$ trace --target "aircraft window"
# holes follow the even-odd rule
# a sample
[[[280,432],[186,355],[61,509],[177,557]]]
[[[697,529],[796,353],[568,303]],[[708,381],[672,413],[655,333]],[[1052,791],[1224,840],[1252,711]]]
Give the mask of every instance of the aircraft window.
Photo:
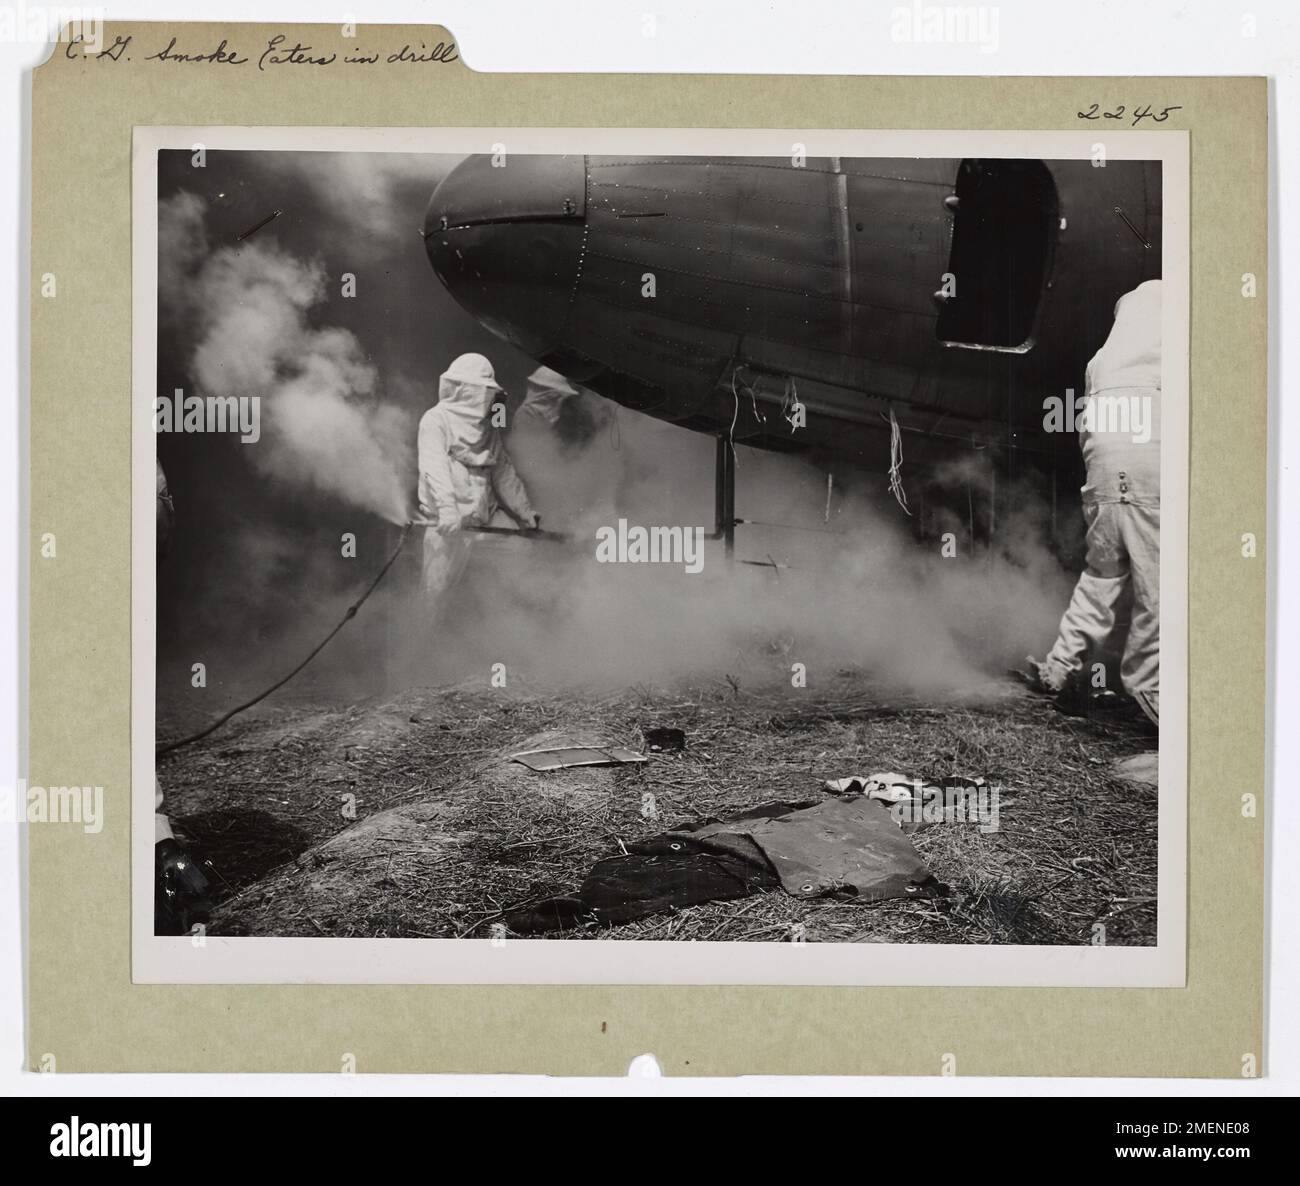
[[[1057,197],[1051,174],[1041,161],[1001,160],[966,160],[960,165],[955,192],[945,202],[954,217],[949,269],[953,279],[935,293],[941,305],[936,334],[947,346],[1020,352],[1030,350],[1057,222]]]

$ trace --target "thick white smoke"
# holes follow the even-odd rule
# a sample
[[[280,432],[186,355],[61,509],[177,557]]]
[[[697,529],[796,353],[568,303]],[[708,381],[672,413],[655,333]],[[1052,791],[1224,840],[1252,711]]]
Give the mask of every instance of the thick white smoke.
[[[681,566],[605,564],[595,558],[596,531],[625,519],[640,525],[713,526],[713,440],[612,406],[588,394],[579,440],[528,416],[517,417],[508,444],[547,527],[566,533],[571,543],[477,538],[467,574],[440,614],[423,601],[416,586],[417,550],[408,548],[409,570],[397,569],[357,621],[314,666],[312,678],[366,687],[452,682],[481,673],[496,661],[545,683],[625,686],[635,682],[787,673],[792,663],[807,664],[812,687],[845,664],[858,665],[881,680],[939,696],[951,693],[1049,645],[1071,584],[1047,543],[1045,507],[1027,491],[1001,490],[994,548],[973,544],[962,515],[936,524],[962,541],[955,558],[912,538],[912,523],[887,495],[885,471],[853,474],[860,492],[834,491],[833,514],[826,520],[826,474],[796,459],[739,449],[739,557],[781,566],[728,565],[717,542],[707,543],[704,572],[691,576]],[[182,192],[160,208],[160,285],[163,318],[184,325],[193,347],[188,369],[199,395],[261,397],[262,440],[246,447],[252,464],[274,479],[329,495],[400,524],[410,518],[409,493],[414,487],[414,418],[384,398],[375,368],[352,331],[320,324],[330,281],[321,264],[291,256],[269,237],[215,247],[207,233],[205,201]],[[988,485],[983,461],[967,459],[946,476],[959,487]],[[289,542],[243,540],[242,574],[250,557],[281,558]],[[221,594],[235,603],[251,594],[244,577]],[[904,481],[914,493],[923,475],[904,466]],[[311,639],[295,637],[279,664]]]
[[[713,527],[713,441],[709,438],[620,409],[616,429],[605,423],[583,446],[563,443],[536,421],[518,418],[509,447],[546,524],[571,536],[569,547],[540,543],[481,549],[456,595],[455,634],[444,631],[435,641],[436,663],[426,664],[435,682],[482,666],[484,654],[513,663],[545,681],[616,685],[740,673],[752,661],[772,672],[801,661],[820,685],[842,665],[858,666],[882,682],[941,697],[981,683],[1050,643],[1072,581],[1048,547],[1047,508],[1029,489],[1004,490],[994,547],[969,545],[964,524],[953,525],[961,540],[957,555],[947,556],[938,539],[918,543],[904,514],[887,494],[887,474],[856,474],[856,492],[835,488],[830,522],[826,522],[826,474],[795,458],[739,449],[737,559],[771,563],[779,568],[726,562],[719,542],[706,543],[704,572],[691,576],[678,564],[598,564],[595,532],[625,516],[631,523]],[[922,471],[905,472],[905,480],[918,483]]]
[[[257,397],[261,403],[262,440],[247,446],[253,466],[275,478],[322,492],[399,524],[409,519],[414,429],[408,414],[379,398],[377,373],[354,334],[345,328],[314,326],[311,315],[324,304],[328,279],[321,264],[296,258],[268,240],[209,249],[203,199],[182,192],[159,205],[159,284],[165,317],[193,325],[196,344],[189,367],[197,395],[224,397]]]

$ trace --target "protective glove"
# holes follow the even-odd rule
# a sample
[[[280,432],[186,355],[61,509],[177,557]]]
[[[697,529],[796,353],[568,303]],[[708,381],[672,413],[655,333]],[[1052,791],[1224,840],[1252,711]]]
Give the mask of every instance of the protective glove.
[[[460,531],[464,524],[461,516],[456,510],[439,508],[436,531],[443,536],[450,536]]]

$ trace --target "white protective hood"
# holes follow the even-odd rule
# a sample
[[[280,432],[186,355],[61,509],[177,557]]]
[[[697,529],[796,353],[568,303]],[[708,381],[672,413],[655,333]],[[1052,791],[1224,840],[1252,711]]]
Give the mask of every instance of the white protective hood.
[[[567,402],[580,396],[579,390],[564,376],[548,367],[542,366],[529,375],[527,382],[527,392],[519,413],[527,413],[535,415],[553,428],[558,425],[563,407]]]
[[[459,356],[439,379],[439,397],[437,407],[442,414],[448,443],[448,453],[463,464],[475,467],[491,466],[495,463],[499,446],[497,433],[490,420],[492,406],[504,392],[497,384],[491,363],[484,356],[472,353]]]

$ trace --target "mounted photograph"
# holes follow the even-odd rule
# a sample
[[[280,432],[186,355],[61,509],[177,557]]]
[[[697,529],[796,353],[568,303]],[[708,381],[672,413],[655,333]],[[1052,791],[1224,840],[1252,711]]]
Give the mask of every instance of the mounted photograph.
[[[132,965],[136,982],[1183,985],[1186,947],[1189,199],[1186,133],[1097,127],[1079,133],[573,129],[136,127],[133,164],[132,647]]]

